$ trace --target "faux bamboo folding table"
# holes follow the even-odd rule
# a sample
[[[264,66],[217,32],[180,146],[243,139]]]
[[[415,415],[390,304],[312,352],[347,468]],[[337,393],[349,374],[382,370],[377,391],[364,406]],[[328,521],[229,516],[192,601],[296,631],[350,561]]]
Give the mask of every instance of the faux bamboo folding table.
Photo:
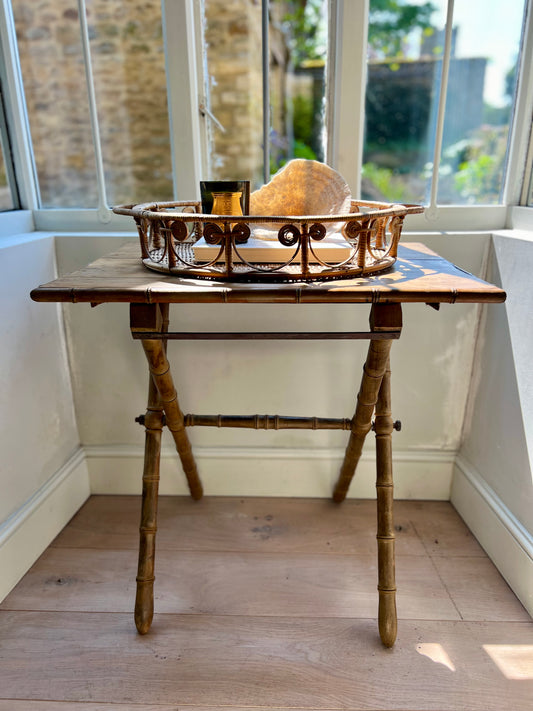
[[[59,278],[34,290],[31,295],[34,300],[42,302],[87,302],[94,305],[109,302],[126,302],[130,304],[130,328],[134,339],[141,340],[150,371],[147,413],[138,419],[145,427],[145,450],[135,622],[141,635],[148,631],[152,621],[155,547],[161,434],[164,425],[172,433],[193,499],[200,499],[204,493],[186,431],[188,426],[206,426],[266,429],[341,429],[349,431],[348,445],[333,496],[334,501],[343,502],[360,457],[365,436],[372,428],[376,435],[378,579],[379,602],[378,615],[379,633],[384,644],[390,647],[395,643],[397,627],[393,514],[392,431],[400,425],[393,421],[391,412],[389,356],[392,340],[399,339],[402,327],[401,303],[425,303],[438,309],[440,303],[466,303],[501,302],[506,299],[504,291],[456,267],[421,244],[407,243],[400,246],[397,263],[387,272],[365,277],[322,282],[273,284],[206,282],[184,279],[148,271],[140,262],[137,244],[130,244],[76,272]],[[166,342],[172,339],[366,339],[370,341],[354,415],[351,419],[270,415],[241,416],[182,414],[166,353]],[[210,333],[169,332],[169,305],[180,304],[183,309],[192,303],[329,304],[332,309],[339,303],[370,304],[370,330],[366,332],[271,332]]]

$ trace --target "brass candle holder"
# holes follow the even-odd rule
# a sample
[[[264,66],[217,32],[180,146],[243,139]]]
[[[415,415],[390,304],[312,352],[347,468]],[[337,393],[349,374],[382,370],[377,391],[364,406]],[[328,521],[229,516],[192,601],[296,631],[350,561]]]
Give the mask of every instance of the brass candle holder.
[[[211,213],[214,215],[221,215],[242,216],[242,211],[241,202],[242,192],[228,192],[217,191],[212,192],[213,200],[213,204]],[[223,223],[217,223],[223,230],[224,226]],[[235,223],[231,223],[230,229],[234,229]]]

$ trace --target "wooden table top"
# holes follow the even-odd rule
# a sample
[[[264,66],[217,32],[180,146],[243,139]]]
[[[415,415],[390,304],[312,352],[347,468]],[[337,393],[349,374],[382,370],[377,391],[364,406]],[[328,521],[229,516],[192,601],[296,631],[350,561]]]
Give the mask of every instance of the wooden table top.
[[[371,276],[322,282],[262,284],[252,283],[232,283],[180,278],[151,271],[141,263],[139,245],[133,242],[77,271],[40,286],[31,292],[32,299],[41,302],[84,302],[97,303],[116,302],[139,303],[245,303],[253,302],[270,303],[403,303],[415,302],[430,303],[503,302],[507,296],[504,291],[462,270],[419,243],[400,244],[398,260],[390,270]]]

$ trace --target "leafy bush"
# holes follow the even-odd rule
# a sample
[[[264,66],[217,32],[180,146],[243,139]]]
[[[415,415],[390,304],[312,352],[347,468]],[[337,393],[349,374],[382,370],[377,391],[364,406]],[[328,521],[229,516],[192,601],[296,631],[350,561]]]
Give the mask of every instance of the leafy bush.
[[[439,200],[447,203],[480,204],[495,204],[499,202],[502,185],[507,145],[507,126],[497,126],[483,125],[469,137],[450,146],[444,151],[439,171]],[[432,169],[432,164],[428,163],[424,174],[428,177]]]
[[[387,168],[381,167],[372,162],[368,162],[362,165],[362,176],[368,187],[366,191],[369,195],[362,195],[371,199],[379,199],[391,202],[415,202],[404,177]]]

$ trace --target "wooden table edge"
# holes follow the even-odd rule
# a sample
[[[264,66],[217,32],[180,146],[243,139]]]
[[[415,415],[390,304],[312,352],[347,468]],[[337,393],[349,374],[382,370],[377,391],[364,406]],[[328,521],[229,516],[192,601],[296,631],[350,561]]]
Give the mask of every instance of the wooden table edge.
[[[498,289],[483,291],[414,291],[409,293],[377,290],[350,293],[345,291],[323,293],[299,288],[285,289],[283,284],[274,288],[256,290],[235,288],[232,284],[232,288],[222,287],[204,292],[172,293],[154,292],[149,289],[136,291],[129,289],[78,289],[41,286],[31,291],[30,296],[36,302],[87,303],[95,304],[112,303],[282,303],[290,304],[297,303],[317,304],[322,303],[467,303],[503,303],[506,299],[506,292]]]

